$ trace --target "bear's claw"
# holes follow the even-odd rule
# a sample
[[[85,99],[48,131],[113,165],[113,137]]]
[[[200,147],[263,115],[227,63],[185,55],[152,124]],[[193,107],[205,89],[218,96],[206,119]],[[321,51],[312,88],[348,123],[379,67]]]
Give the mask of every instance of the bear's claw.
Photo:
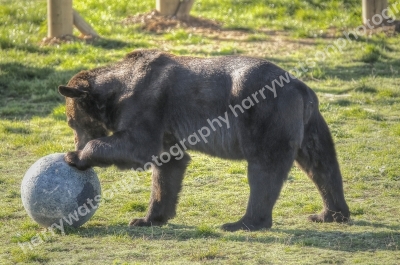
[[[69,152],[65,154],[64,160],[71,166],[75,167],[80,170],[85,170],[91,167],[90,165],[89,165],[84,161],[79,158],[80,152],[82,151],[75,151],[73,152]]]

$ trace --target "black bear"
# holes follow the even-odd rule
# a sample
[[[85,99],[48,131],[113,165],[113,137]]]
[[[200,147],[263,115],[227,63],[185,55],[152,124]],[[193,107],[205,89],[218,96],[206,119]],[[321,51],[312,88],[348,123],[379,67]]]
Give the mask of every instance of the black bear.
[[[221,226],[227,231],[264,229],[272,227],[272,211],[283,184],[294,161],[304,170],[317,187],[323,199],[324,209],[322,213],[310,216],[310,220],[320,222],[344,222],[349,220],[350,213],[344,197],[341,174],[335,152],[334,144],[327,125],[319,111],[317,95],[302,82],[284,70],[265,60],[241,56],[230,56],[211,58],[200,58],[170,55],[156,50],[138,50],[129,54],[122,60],[112,65],[78,73],[69,82],[67,86],[59,86],[59,92],[66,97],[66,113],[69,125],[74,130],[76,150],[66,154],[65,159],[70,165],[82,170],[95,166],[104,167],[114,165],[122,169],[143,167],[152,170],[152,191],[148,214],[143,218],[130,221],[131,226],[163,225],[176,214],[176,207],[184,173],[190,159],[185,150],[196,150],[226,159],[247,160],[250,192],[246,213],[239,221]]]

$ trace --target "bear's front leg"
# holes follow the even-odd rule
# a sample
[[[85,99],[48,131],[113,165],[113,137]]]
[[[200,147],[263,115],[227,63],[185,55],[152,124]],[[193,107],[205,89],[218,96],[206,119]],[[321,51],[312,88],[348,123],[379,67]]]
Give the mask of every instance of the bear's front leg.
[[[65,161],[70,165],[82,170],[95,166],[105,167],[115,165],[122,169],[136,168],[143,165],[151,160],[151,156],[158,153],[160,148],[161,143],[156,143],[156,141],[143,141],[139,144],[131,135],[131,134],[127,132],[125,133],[115,133],[111,136],[95,139],[88,142],[82,150],[68,152],[65,156]]]
[[[178,200],[178,194],[180,191],[185,170],[190,160],[190,156],[186,152],[181,159],[177,160],[173,158],[167,163],[160,165],[154,165],[152,169],[152,189],[151,198],[148,211],[146,217],[133,219],[129,224],[131,226],[160,226],[166,224],[168,220],[174,217],[176,213],[176,207]]]

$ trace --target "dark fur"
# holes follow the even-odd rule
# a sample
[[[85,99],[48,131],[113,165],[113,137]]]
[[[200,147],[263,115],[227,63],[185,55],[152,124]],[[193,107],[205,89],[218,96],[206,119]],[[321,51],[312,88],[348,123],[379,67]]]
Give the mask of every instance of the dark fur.
[[[328,128],[318,109],[318,101],[314,92],[299,80],[292,79],[283,88],[277,87],[277,98],[270,90],[265,90],[265,99],[259,98],[259,103],[235,117],[229,107],[240,103],[246,98],[285,73],[282,69],[264,60],[246,57],[232,56],[205,59],[189,57],[179,57],[156,51],[135,51],[119,62],[111,66],[78,73],[69,81],[68,86],[60,86],[58,91],[66,97],[68,123],[75,131],[76,152],[68,152],[65,159],[68,163],[82,170],[94,166],[106,166],[115,165],[121,168],[136,168],[152,160],[152,155],[158,155],[205,126],[209,126],[207,119],[211,120],[228,113],[230,129],[224,124],[208,137],[208,143],[201,142],[193,146],[185,144],[191,149],[227,159],[245,159],[248,163],[248,177],[250,188],[250,197],[245,215],[237,222],[223,225],[223,229],[233,231],[240,229],[254,230],[272,227],[272,209],[279,195],[281,188],[294,161],[305,171],[317,187],[323,199],[324,209],[321,214],[310,216],[311,220],[320,222],[347,221],[349,217],[349,210],[344,198],[341,175],[332,139]],[[163,225],[174,216],[184,172],[190,159],[186,152],[182,160],[171,159],[169,163],[159,166],[153,165],[153,185],[149,210],[145,218],[132,220],[131,226]]]

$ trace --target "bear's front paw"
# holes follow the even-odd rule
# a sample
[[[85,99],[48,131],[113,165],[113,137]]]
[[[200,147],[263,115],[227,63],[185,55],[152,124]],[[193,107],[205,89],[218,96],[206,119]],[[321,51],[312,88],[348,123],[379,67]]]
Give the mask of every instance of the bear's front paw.
[[[80,159],[80,155],[81,151],[76,151],[72,152],[69,152],[65,155],[64,160],[71,166],[75,167],[80,170],[85,170],[91,167],[88,165],[85,161]]]
[[[157,226],[161,226],[165,224],[167,222],[153,221],[147,220],[144,218],[134,218],[136,219],[131,220],[129,224],[129,226],[140,226],[144,227]]]

